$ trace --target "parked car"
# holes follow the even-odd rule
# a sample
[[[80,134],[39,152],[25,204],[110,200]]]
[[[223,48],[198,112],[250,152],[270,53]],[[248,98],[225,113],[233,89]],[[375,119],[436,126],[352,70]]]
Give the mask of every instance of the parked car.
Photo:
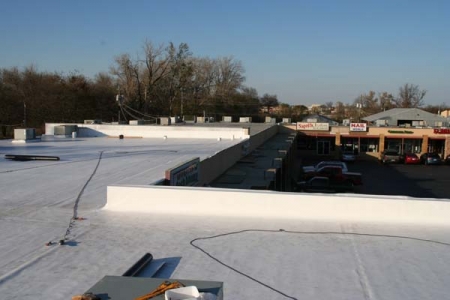
[[[353,192],[353,184],[348,181],[342,182],[333,180],[327,177],[321,177],[317,176],[312,178],[307,181],[302,181],[297,183],[297,191],[302,192],[308,192],[312,193],[316,192],[323,193],[330,193],[349,192]]]
[[[353,151],[344,151],[346,152],[342,152],[341,157],[341,161],[346,162],[355,162],[356,160],[356,156]]]
[[[414,153],[405,153],[400,155],[400,162],[406,164],[419,164],[420,162],[420,158]]]
[[[445,164],[450,164],[450,154],[448,155],[447,156],[445,160]]]
[[[426,153],[423,153],[420,157],[420,163],[427,165],[439,165],[443,162],[442,161],[440,157],[439,154],[435,153],[431,153],[430,152]]]
[[[308,172],[315,172],[321,168],[325,166],[330,166],[328,165],[335,166],[339,166],[342,168],[343,172],[348,172],[348,168],[346,163],[341,161],[322,161],[317,164],[318,165],[312,166],[304,166],[303,168],[303,172],[307,173]]]
[[[344,172],[341,166],[334,165],[328,165],[318,169],[317,171],[304,173],[303,180],[307,181],[314,177],[325,177],[329,178],[335,182],[347,182],[353,185],[362,185],[362,174],[354,172]]]
[[[395,150],[386,150],[381,153],[380,161],[384,164],[391,163],[399,163],[400,159],[400,154]]]

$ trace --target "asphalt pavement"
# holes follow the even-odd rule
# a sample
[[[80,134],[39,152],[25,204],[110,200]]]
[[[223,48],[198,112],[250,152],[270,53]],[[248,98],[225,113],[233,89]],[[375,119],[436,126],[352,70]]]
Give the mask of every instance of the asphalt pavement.
[[[361,172],[363,179],[363,185],[357,188],[354,192],[366,194],[389,195],[400,195],[421,198],[450,198],[450,165],[428,165],[430,166],[420,165],[388,164],[384,165],[375,160],[365,160],[347,164],[350,172]],[[302,158],[302,165],[310,165],[326,159],[315,157],[313,158]]]

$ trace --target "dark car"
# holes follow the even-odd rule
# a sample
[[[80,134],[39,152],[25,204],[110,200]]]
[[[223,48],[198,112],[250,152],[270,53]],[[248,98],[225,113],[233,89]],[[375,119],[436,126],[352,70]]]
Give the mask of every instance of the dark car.
[[[386,150],[381,153],[380,161],[384,164],[391,163],[399,163],[400,159],[400,154],[395,150]]]
[[[450,166],[450,154],[448,155],[447,156],[445,160],[445,164],[449,164]]]
[[[341,154],[341,161],[346,162],[355,162],[356,160],[356,156],[354,152],[352,151],[346,151]]]
[[[431,153],[427,152],[429,153],[423,153],[420,157],[420,161],[422,164],[429,165],[440,165],[442,162],[440,157],[439,154],[435,153]]]

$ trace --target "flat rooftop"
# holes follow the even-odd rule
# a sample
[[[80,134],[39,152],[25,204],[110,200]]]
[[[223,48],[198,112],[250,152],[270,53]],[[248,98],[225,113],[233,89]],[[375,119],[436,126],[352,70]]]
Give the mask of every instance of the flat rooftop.
[[[148,251],[157,259],[174,259],[178,262],[162,274],[168,278],[215,281],[224,283],[224,299],[445,299],[449,296],[450,222],[445,220],[448,201],[421,200],[402,197],[351,195],[346,198],[330,195],[311,195],[262,191],[244,191],[209,188],[147,188],[153,183],[163,178],[165,170],[194,157],[206,158],[241,141],[237,140],[191,139],[112,139],[107,137],[70,139],[37,143],[13,144],[7,140],[0,141],[0,291],[3,299],[64,299],[86,291],[105,276],[120,276]],[[374,207],[378,202],[387,204],[385,213],[391,218],[347,218],[335,208],[341,206],[343,212]],[[4,154],[22,154],[59,156],[61,161],[11,161],[3,158]],[[135,190],[123,190],[114,204],[108,186],[141,188],[147,192],[139,201],[134,196]],[[85,220],[76,221],[70,229],[66,245],[44,246],[49,241],[58,241],[66,234],[78,198],[78,215]],[[402,204],[398,211],[410,210],[413,215],[426,211],[419,219],[397,218],[389,208],[389,201]],[[300,214],[301,210],[315,213],[308,216]],[[381,204],[377,209],[381,215],[384,209]],[[441,211],[435,217],[425,215]]]

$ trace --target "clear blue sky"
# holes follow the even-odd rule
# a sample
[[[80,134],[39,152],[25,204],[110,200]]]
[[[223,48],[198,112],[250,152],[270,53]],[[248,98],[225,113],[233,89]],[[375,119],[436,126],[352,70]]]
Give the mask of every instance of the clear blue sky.
[[[156,44],[186,42],[195,56],[233,56],[242,62],[246,70],[246,85],[256,88],[261,96],[265,93],[276,94],[282,103],[306,105],[331,101],[352,102],[358,95],[369,91],[398,93],[398,88],[405,83],[411,83],[429,91],[424,99],[427,104],[450,103],[450,1],[402,1],[390,0],[368,1],[362,0],[298,1],[215,1],[211,0],[173,1],[148,0],[144,1],[84,0],[70,1],[54,0],[28,1],[3,1],[0,12],[0,68],[21,67],[33,64],[41,71],[54,71],[66,73],[76,70],[90,78],[100,72],[108,72],[115,56],[123,53],[138,54],[146,39]]]

